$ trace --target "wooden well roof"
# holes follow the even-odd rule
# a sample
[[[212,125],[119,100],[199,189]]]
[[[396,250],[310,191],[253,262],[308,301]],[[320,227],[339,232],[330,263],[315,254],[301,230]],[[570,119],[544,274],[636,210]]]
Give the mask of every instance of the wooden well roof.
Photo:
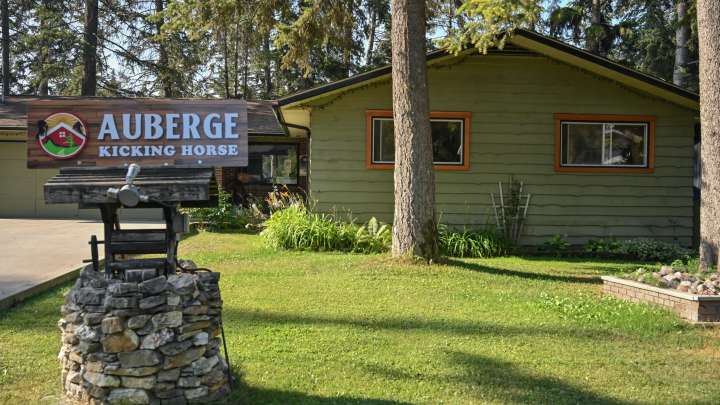
[[[213,168],[153,167],[143,167],[133,183],[142,193],[154,199],[168,203],[180,203],[184,206],[205,206],[217,203],[217,187]],[[113,203],[115,201],[107,197],[107,190],[112,187],[121,188],[125,183],[126,168],[61,168],[59,174],[49,179],[44,186],[45,203],[77,203],[84,206],[91,206],[99,204]],[[146,203],[145,207],[154,205]]]

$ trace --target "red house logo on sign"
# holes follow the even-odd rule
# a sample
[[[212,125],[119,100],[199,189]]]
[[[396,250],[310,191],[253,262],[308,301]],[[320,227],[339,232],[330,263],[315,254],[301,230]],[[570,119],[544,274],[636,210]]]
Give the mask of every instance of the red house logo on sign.
[[[37,139],[43,151],[52,157],[58,159],[66,159],[71,158],[80,153],[87,143],[87,131],[83,122],[76,116],[72,114],[63,112],[50,115],[44,120],[37,121]]]

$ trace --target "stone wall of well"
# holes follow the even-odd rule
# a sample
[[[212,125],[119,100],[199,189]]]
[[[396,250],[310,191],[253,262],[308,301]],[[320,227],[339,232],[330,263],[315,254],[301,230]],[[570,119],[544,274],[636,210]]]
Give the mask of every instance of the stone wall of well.
[[[82,271],[75,285],[68,293],[62,309],[62,318],[58,324],[62,332],[62,346],[59,357],[62,367],[62,382],[67,399],[74,404],[172,404],[199,403],[218,398],[228,392],[227,363],[219,354],[221,342],[219,335],[222,304],[219,288],[219,273],[211,272],[183,273],[157,277],[140,282],[125,282],[113,279],[106,279],[104,273],[96,272],[89,266]]]

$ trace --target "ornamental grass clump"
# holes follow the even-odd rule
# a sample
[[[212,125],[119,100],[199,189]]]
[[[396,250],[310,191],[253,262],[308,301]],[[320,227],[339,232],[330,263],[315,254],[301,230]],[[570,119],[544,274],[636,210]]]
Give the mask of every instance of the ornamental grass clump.
[[[279,249],[325,251],[339,251],[369,253],[380,253],[388,250],[391,242],[391,232],[389,226],[381,223],[374,218],[363,225],[338,220],[332,215],[312,212],[303,204],[298,202],[284,208],[274,211],[264,224],[265,228],[261,233],[270,246]]]
[[[492,230],[470,231],[472,230],[454,231],[450,230],[447,226],[439,226],[439,241],[440,249],[443,255],[454,257],[466,257],[483,258],[503,256],[508,254],[511,251],[512,245],[507,239]]]

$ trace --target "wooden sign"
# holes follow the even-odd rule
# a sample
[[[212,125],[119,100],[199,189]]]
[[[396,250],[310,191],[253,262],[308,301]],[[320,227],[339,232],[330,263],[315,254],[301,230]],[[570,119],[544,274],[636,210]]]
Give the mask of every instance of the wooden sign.
[[[137,163],[143,166],[185,166],[202,167],[223,166],[242,167],[247,166],[247,104],[241,100],[123,99],[80,98],[31,101],[27,110],[28,128],[27,167],[34,168],[123,166],[131,163]]]

